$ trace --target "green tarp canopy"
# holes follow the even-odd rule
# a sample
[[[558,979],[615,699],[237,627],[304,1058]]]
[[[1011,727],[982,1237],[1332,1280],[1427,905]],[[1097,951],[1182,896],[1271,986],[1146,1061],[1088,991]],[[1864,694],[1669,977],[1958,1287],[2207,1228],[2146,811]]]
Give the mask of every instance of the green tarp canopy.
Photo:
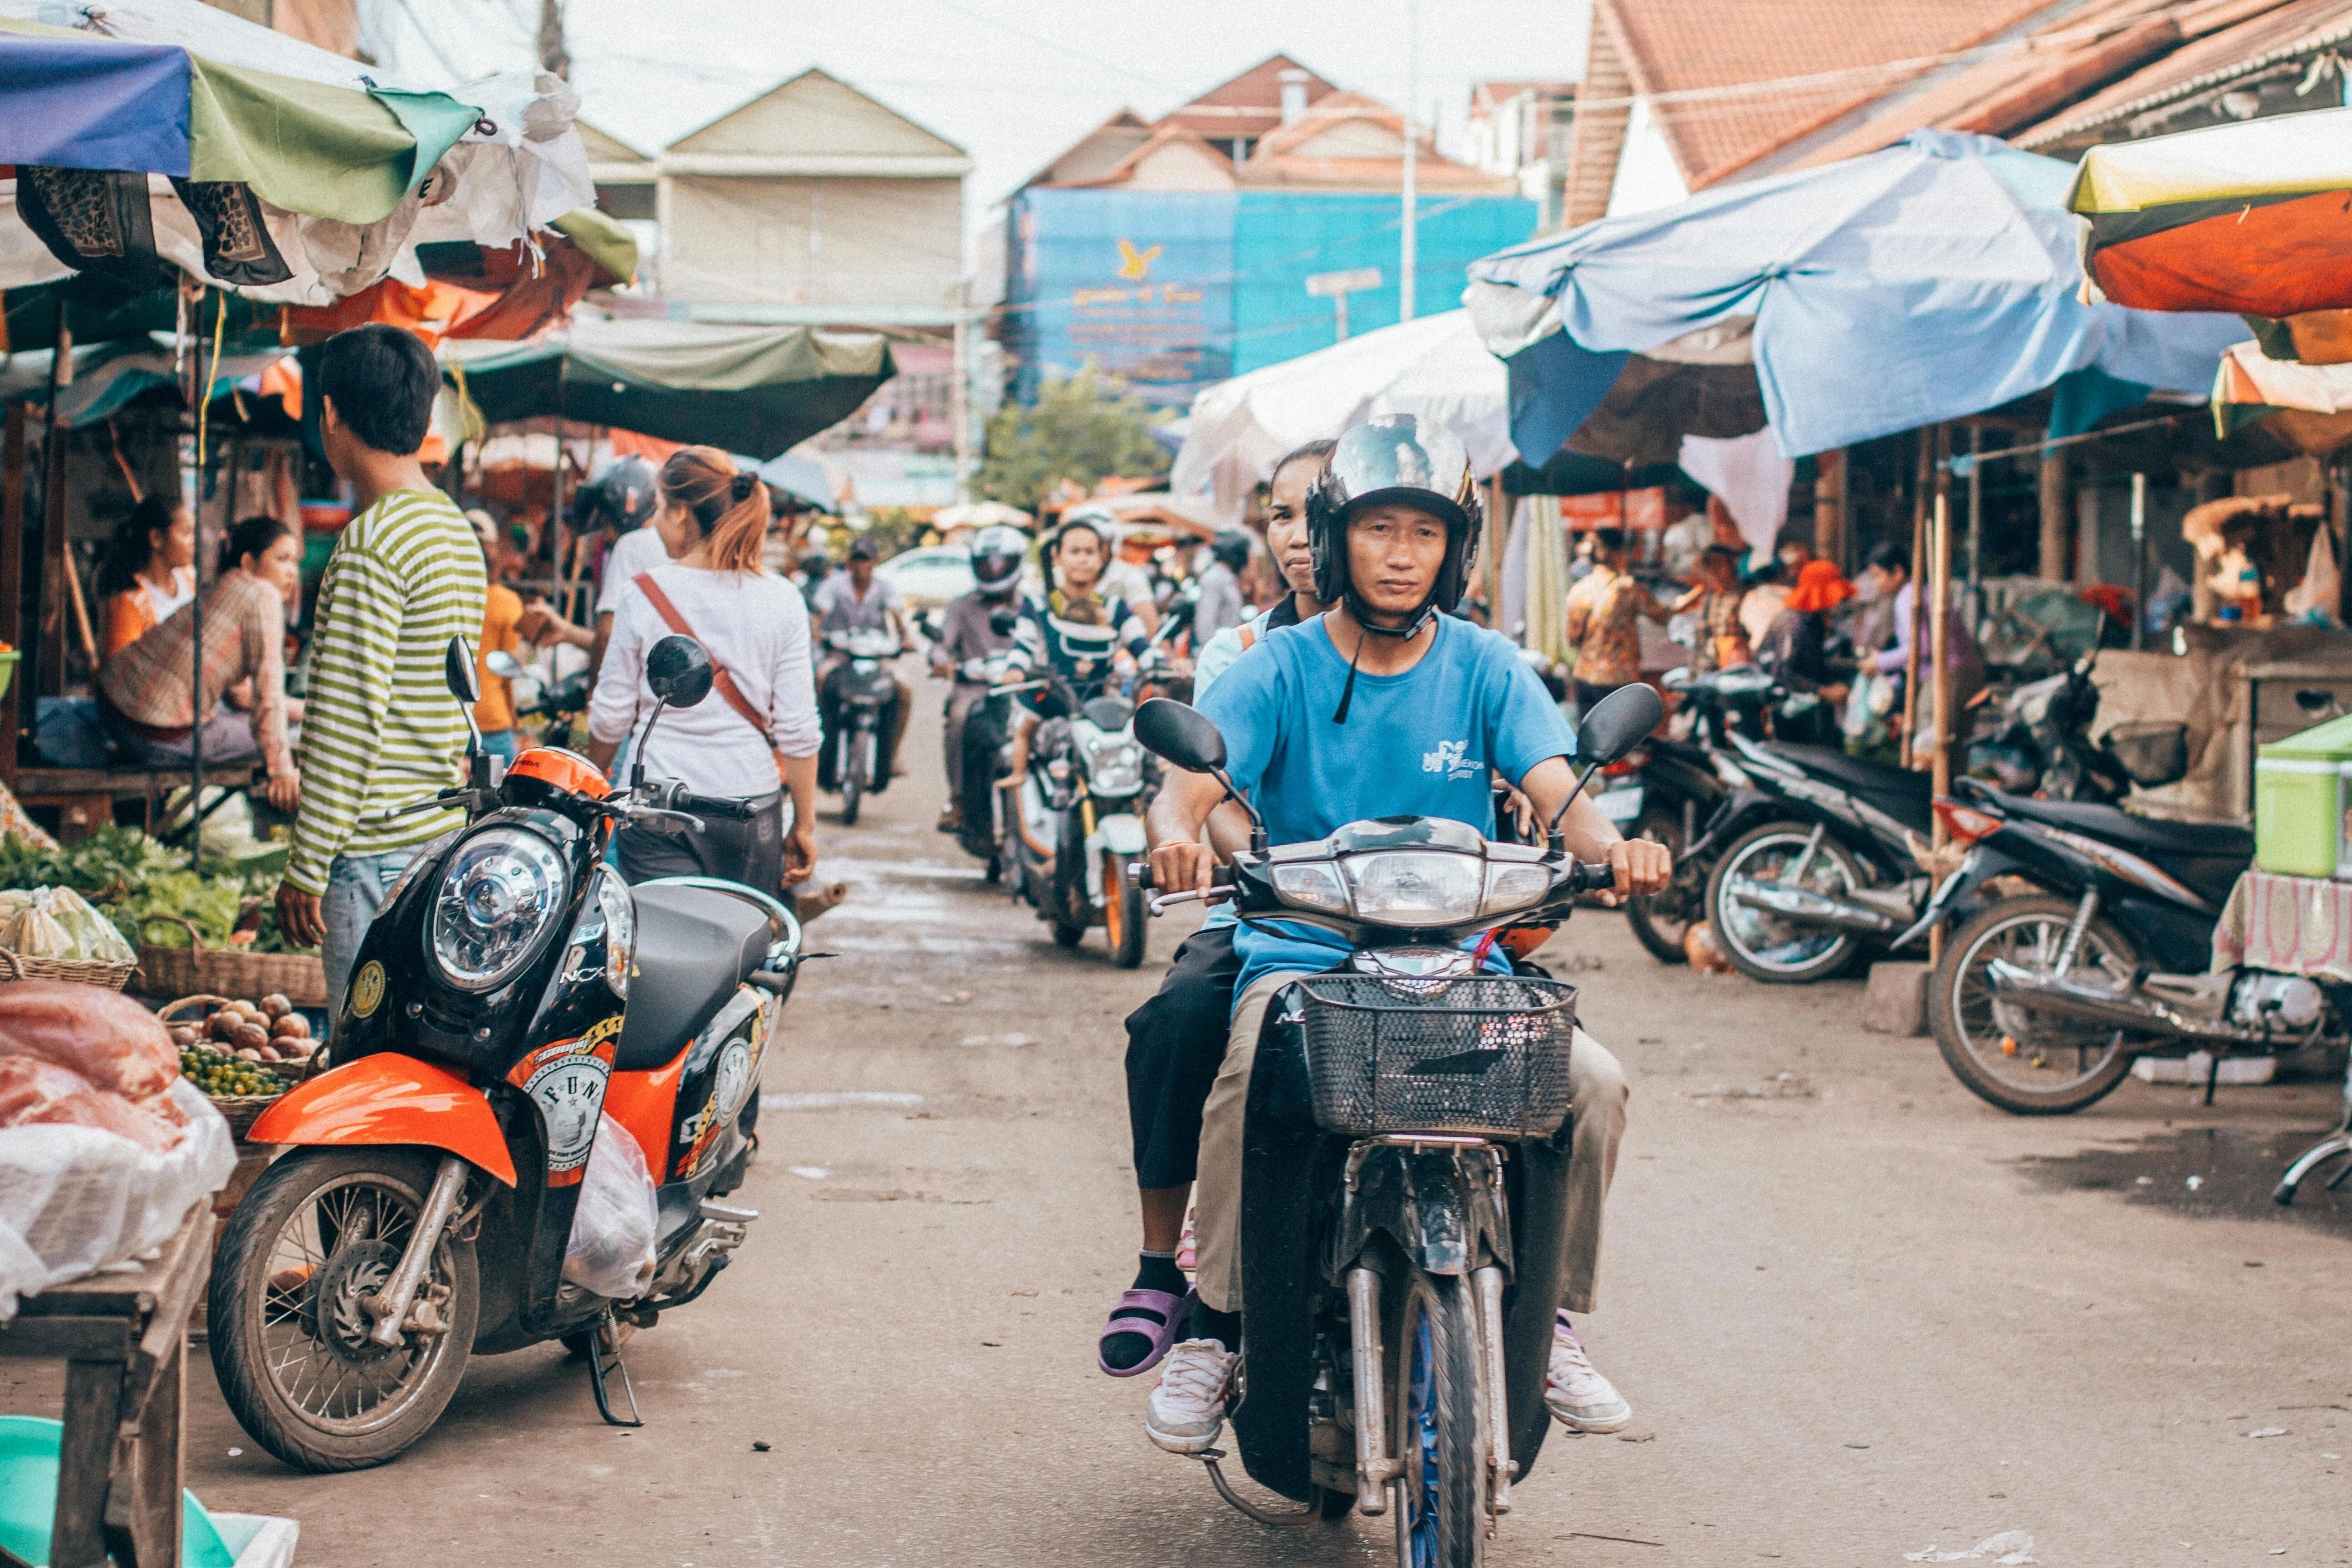
[[[709,445],[768,459],[848,416],[898,371],[887,338],[876,333],[831,331],[807,327],[736,326],[655,320],[608,320],[583,316],[565,332],[525,345],[451,341],[442,350],[452,378],[491,424],[547,416],[614,426],[668,440]]]

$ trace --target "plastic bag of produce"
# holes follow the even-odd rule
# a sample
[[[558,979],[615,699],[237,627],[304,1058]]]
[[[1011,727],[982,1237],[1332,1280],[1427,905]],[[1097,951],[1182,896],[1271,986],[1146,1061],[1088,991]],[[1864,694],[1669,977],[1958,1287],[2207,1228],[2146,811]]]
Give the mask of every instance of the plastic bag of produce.
[[[77,957],[75,938],[37,899],[19,910],[0,933],[0,945],[28,958],[68,960]]]
[[[0,1322],[14,1317],[19,1297],[150,1251],[172,1237],[193,1206],[224,1185],[236,1165],[235,1143],[226,1122],[193,1086],[174,1081],[168,1089],[169,1103],[188,1129],[176,1146],[160,1153],[89,1126],[45,1124],[0,1128]]]
[[[46,887],[34,889],[28,896],[26,912],[34,909],[47,914],[69,937],[71,952],[47,955],[125,963],[136,962],[136,952],[110,921],[70,887]]]
[[[103,988],[69,983],[26,980],[0,985],[0,1054],[30,1056],[75,1071],[94,1086],[139,1103],[158,1099],[179,1076],[178,1054],[163,1022],[134,1000]]]
[[[635,1300],[650,1287],[656,1260],[657,1191],[636,1138],[609,1115],[603,1115],[589,1159],[562,1278],[597,1295],[619,1300]]]

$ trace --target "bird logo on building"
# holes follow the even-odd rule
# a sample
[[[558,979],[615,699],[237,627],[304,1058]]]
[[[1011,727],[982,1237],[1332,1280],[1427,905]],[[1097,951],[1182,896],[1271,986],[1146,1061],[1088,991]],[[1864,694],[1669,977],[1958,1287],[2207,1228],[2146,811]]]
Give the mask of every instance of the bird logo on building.
[[[1122,262],[1118,269],[1118,277],[1129,281],[1141,282],[1147,279],[1150,267],[1162,253],[1164,246],[1155,244],[1146,250],[1139,252],[1130,240],[1120,238],[1116,243]]]

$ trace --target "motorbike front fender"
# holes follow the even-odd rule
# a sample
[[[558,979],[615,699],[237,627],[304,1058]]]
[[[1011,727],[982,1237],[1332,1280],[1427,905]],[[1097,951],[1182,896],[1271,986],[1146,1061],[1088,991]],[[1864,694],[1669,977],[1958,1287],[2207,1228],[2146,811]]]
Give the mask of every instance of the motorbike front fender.
[[[518,1177],[501,1130],[483,1091],[443,1068],[395,1052],[379,1052],[335,1068],[287,1091],[258,1118],[247,1137],[254,1143],[308,1146],[406,1145],[436,1148],[467,1161],[513,1188]]]
[[[1337,1278],[1362,1254],[1375,1234],[1387,1235],[1411,1264],[1430,1274],[1464,1276],[1490,1260],[1509,1272],[1513,1266],[1510,1229],[1502,1193],[1489,1174],[1487,1151],[1373,1145],[1355,1151],[1336,1229],[1329,1273]]]
[[[1147,851],[1143,826],[1139,818],[1129,813],[1122,812],[1097,817],[1095,832],[1087,838],[1085,846],[1088,893],[1097,905],[1117,895],[1115,890],[1102,887],[1102,857],[1106,852],[1138,858]]]

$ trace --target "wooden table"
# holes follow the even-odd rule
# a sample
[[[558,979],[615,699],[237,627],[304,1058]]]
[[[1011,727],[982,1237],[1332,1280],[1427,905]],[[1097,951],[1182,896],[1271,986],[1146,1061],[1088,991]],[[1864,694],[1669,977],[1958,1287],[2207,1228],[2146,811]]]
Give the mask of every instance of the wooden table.
[[[58,808],[60,816],[57,837],[64,843],[76,843],[98,827],[112,824],[115,802],[127,799],[144,799],[144,826],[152,833],[155,828],[163,799],[190,782],[191,767],[171,768],[73,769],[37,767],[20,768],[12,785],[21,805]],[[253,760],[232,763],[206,764],[204,782],[207,788],[251,789],[260,773],[260,764]]]
[[[181,1555],[184,1478],[182,1437],[187,1322],[208,1271],[215,1225],[210,1201],[199,1202],[154,1261],[58,1285],[21,1301],[16,1318],[0,1328],[0,1355],[67,1360],[62,1439],[50,1557],[51,1568],[104,1568],[110,1553],[118,1568],[177,1568]],[[0,1563],[20,1568],[20,1560],[0,1548]]]

